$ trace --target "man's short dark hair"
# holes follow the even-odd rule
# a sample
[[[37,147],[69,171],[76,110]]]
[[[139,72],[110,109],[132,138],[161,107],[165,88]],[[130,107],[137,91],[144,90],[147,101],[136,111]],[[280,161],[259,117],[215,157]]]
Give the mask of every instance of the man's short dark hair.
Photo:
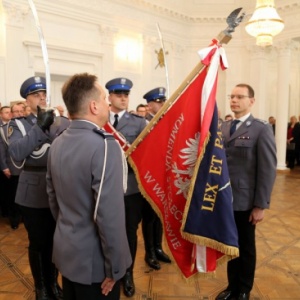
[[[8,106],[3,106],[0,108],[0,112],[1,112],[5,109],[10,109],[10,107]]]
[[[95,85],[97,81],[97,76],[86,73],[80,74],[75,74],[63,85],[62,90],[62,96],[65,104],[69,113],[70,117],[74,116],[74,115],[86,113],[87,107],[84,105],[88,99],[95,98],[99,98],[99,92]]]
[[[255,95],[254,90],[250,85],[242,83],[238,84],[237,83],[236,87],[243,87],[248,89],[248,94],[250,95],[247,95],[251,98],[254,98]]]
[[[136,111],[138,111],[138,110],[141,106],[142,108],[146,108],[146,105],[142,104],[140,104],[136,107]]]

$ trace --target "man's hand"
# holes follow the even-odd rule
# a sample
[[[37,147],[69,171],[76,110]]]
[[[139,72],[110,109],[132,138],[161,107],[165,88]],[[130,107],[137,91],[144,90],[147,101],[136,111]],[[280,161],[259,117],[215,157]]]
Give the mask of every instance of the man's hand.
[[[8,169],[4,169],[3,172],[6,177],[9,178],[11,177],[11,173],[9,169],[7,168]]]
[[[37,124],[44,132],[47,130],[49,130],[50,126],[53,124],[55,115],[53,109],[49,110],[41,109],[38,105],[37,107]]]
[[[102,282],[101,286],[102,292],[105,296],[108,295],[109,291],[110,293],[115,283],[115,281],[111,278],[104,278],[106,279]]]
[[[252,222],[253,225],[256,225],[257,223],[262,221],[264,217],[264,209],[256,207],[254,207],[251,213],[249,218],[249,222]]]

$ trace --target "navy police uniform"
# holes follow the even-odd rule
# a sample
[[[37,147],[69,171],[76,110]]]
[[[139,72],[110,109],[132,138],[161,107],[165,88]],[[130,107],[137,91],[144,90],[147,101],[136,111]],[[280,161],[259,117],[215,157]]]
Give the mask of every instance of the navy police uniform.
[[[146,93],[143,97],[146,101],[147,103],[151,102],[162,103],[166,101],[166,95],[165,97],[166,89],[163,87],[159,87],[154,89],[153,89]],[[149,122],[154,116],[155,115],[151,113],[147,113],[145,117]]]
[[[10,122],[0,126],[0,161],[1,171],[8,169],[11,175],[6,181],[7,185],[5,186],[7,199],[8,209],[8,215],[10,220],[10,224],[12,229],[17,229],[19,225],[20,219],[20,213],[18,205],[15,203],[15,199],[18,183],[19,176],[21,172],[22,168],[22,162],[17,162],[13,161],[8,151],[8,138],[10,125],[9,124]]]
[[[155,215],[154,219],[153,226],[150,226],[146,223],[142,223],[143,234],[145,243],[145,248],[146,254],[145,259],[149,266],[154,267],[159,265],[158,260],[168,263],[172,262],[171,261],[167,254],[163,251],[162,246],[162,242],[163,230],[161,221],[153,209],[153,214]],[[147,102],[147,103],[152,102],[160,103],[164,103],[166,99],[165,92],[166,94],[166,89],[163,87],[159,87],[153,89],[146,93],[143,97]],[[149,121],[155,116],[150,111],[145,118]]]
[[[55,228],[55,222],[50,210],[46,188],[46,181],[47,161],[49,148],[53,140],[63,131],[69,126],[69,120],[63,117],[57,117],[48,130],[44,131],[37,123],[37,116],[31,114],[27,117],[22,119],[16,119],[11,121],[8,129],[9,135],[9,152],[13,160],[24,162],[24,167],[19,177],[19,181],[15,200],[20,206],[23,217],[25,227],[28,233],[29,243],[28,254],[29,252],[29,261],[35,285],[37,299],[62,299],[62,292],[57,283],[57,278],[58,272],[52,261],[53,236]],[[20,91],[21,96],[24,98],[33,93],[41,91],[46,91],[46,83],[45,78],[39,77],[31,77],[22,84]]]
[[[145,218],[145,222],[149,223],[153,222],[153,216],[150,205],[140,193],[135,175],[129,165],[128,172],[127,190],[124,197],[125,205],[126,230],[128,241],[133,262],[127,271],[123,279],[123,289],[126,296],[131,297],[135,292],[135,288],[133,280],[133,270],[137,247],[137,235],[138,225],[141,221],[142,217]],[[120,132],[130,144],[133,142],[146,126],[146,120],[142,117],[132,114],[131,114],[124,110],[118,113],[119,119],[115,126],[116,130]],[[105,87],[108,89],[109,93],[122,94],[128,95],[132,86],[132,82],[126,78],[116,78],[106,83]],[[111,110],[110,115],[110,122],[114,125],[114,114]]]

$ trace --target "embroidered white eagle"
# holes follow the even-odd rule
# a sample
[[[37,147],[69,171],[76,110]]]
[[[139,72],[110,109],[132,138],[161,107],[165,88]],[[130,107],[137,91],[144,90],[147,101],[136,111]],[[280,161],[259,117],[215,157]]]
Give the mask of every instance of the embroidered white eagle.
[[[174,180],[174,184],[178,189],[176,193],[178,195],[182,193],[185,199],[187,199],[188,192],[195,165],[197,160],[198,149],[200,137],[200,132],[197,132],[194,138],[189,138],[186,142],[187,147],[180,150],[181,155],[180,153],[179,157],[185,161],[181,164],[187,168],[183,169],[179,169],[176,162],[173,163],[172,168],[172,172],[176,174],[176,180]]]

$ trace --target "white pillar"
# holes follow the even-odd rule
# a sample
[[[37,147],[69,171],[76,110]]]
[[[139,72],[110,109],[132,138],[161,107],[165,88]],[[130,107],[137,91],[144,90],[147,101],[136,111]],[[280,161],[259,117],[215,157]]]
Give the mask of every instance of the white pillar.
[[[265,48],[256,46],[252,46],[250,50],[251,55],[250,58],[250,80],[249,84],[254,88],[255,94],[255,100],[256,98],[255,104],[252,110],[254,117],[262,119],[266,119],[267,90],[266,88],[267,84],[268,76],[267,77],[268,71],[268,56],[270,56],[270,52],[269,48]]]
[[[277,85],[278,90],[276,102],[277,108],[276,128],[276,132],[277,158],[278,162],[277,169],[282,170],[286,170],[286,146],[287,132],[288,114],[290,95],[289,93],[290,75],[291,50],[292,44],[289,40],[288,42],[283,42],[276,45],[278,52],[278,80],[277,78],[278,87]]]

